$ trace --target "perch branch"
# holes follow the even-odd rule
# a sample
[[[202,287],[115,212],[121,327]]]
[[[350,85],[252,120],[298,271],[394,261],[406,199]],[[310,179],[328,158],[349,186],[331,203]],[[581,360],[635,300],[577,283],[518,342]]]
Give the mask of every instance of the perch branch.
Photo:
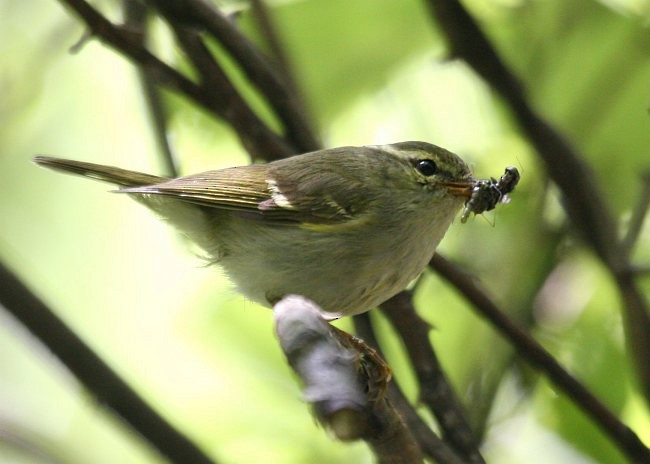
[[[423,462],[421,450],[403,421],[384,395],[374,396],[372,385],[376,384],[377,379],[372,378],[372,370],[364,369],[358,352],[342,345],[338,339],[336,330],[322,318],[322,312],[314,303],[300,296],[291,295],[280,300],[274,307],[277,336],[288,361],[304,385],[304,398],[311,404],[317,420],[331,430],[337,438],[348,441],[362,439],[367,442],[381,464],[407,464]]]

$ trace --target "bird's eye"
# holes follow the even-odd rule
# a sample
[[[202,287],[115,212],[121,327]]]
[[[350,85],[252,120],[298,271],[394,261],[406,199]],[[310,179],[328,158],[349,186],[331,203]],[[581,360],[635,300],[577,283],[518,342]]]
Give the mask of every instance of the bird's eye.
[[[415,166],[420,173],[425,176],[430,176],[436,173],[438,169],[436,164],[433,160],[427,159],[424,159],[416,161]]]

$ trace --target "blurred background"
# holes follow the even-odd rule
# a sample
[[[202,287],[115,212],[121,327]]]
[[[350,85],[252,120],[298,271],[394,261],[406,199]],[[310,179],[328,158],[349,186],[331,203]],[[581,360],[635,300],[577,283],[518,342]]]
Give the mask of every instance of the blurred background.
[[[154,407],[223,463],[373,462],[364,444],[335,443],[312,419],[274,337],[272,313],[236,295],[218,268],[206,267],[191,246],[139,204],[109,192],[109,186],[36,168],[29,160],[39,153],[157,173],[164,172],[134,66],[94,39],[72,54],[69,50],[85,34],[82,24],[55,0],[0,0],[0,258]],[[407,140],[430,141],[462,155],[479,177],[500,176],[507,165],[516,165],[523,177],[509,204],[451,227],[439,250],[477,275],[496,300],[646,441],[650,443],[650,419],[625,348],[618,295],[606,270],[587,248],[565,231],[561,201],[530,146],[496,96],[466,65],[447,56],[441,35],[421,0],[272,0],[267,1],[312,116],[326,146],[379,144]],[[465,4],[521,79],[534,106],[585,154],[623,230],[643,186],[640,174],[650,166],[650,45],[648,0],[465,0]],[[426,273],[416,291],[419,314],[435,327],[430,336],[473,424],[484,432],[482,451],[489,463],[617,463],[626,461],[593,424],[564,397],[514,356],[510,347],[435,274]],[[0,463],[164,463],[146,443],[95,402],[58,361],[10,315],[0,309]],[[229,127],[179,97],[165,93],[170,139],[184,174],[250,162]],[[418,391],[400,346],[380,314],[372,314],[396,377],[414,402]],[[156,24],[152,48],[167,61],[184,67],[163,25]],[[258,36],[246,2],[219,2],[253,38]],[[634,251],[634,261],[645,266],[650,262],[650,231],[646,226]],[[119,1],[93,2],[117,22],[120,17]],[[640,280],[650,296],[650,279]]]

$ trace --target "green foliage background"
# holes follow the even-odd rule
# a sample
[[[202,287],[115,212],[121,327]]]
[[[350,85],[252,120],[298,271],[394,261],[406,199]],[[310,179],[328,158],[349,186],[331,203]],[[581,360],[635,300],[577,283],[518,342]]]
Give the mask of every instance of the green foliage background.
[[[157,173],[162,171],[133,67],[95,40],[74,55],[67,52],[84,30],[55,0],[0,0],[0,256],[83,338],[162,413],[224,463],[372,462],[364,444],[337,444],[313,423],[272,333],[272,313],[237,296],[216,268],[204,268],[185,242],[136,203],[106,192],[111,187],[38,169],[28,161],[40,152]],[[617,294],[598,261],[575,240],[557,234],[563,223],[560,201],[527,143],[499,101],[465,65],[448,58],[438,32],[420,0],[289,0],[269,2],[312,114],[328,146],[424,140],[444,146],[470,160],[478,177],[499,176],[507,164],[517,165],[524,176],[510,204],[464,225],[453,224],[441,249],[476,274],[515,318],[530,325],[535,336],[645,440],[650,443],[650,415],[640,396],[624,345]],[[474,0],[464,2],[521,78],[537,108],[584,152],[624,229],[641,187],[640,173],[650,165],[650,37],[648,0]],[[421,315],[435,327],[431,337],[475,425],[486,428],[483,449],[489,463],[625,462],[603,435],[565,398],[513,357],[509,347],[433,274],[425,276],[416,298]],[[94,403],[70,375],[12,317],[0,311],[0,462],[31,463],[44,462],[153,463],[161,459],[128,429]],[[173,95],[166,95],[172,117],[170,135],[186,173],[249,162],[230,129]],[[387,330],[381,332],[397,377],[414,400],[417,392],[399,345]],[[171,63],[179,59],[161,24],[156,33],[156,48]],[[650,255],[650,232],[646,226],[635,250],[636,261],[647,265]],[[237,21],[255,38],[255,25],[245,10]],[[118,19],[117,3],[108,0],[97,3]]]

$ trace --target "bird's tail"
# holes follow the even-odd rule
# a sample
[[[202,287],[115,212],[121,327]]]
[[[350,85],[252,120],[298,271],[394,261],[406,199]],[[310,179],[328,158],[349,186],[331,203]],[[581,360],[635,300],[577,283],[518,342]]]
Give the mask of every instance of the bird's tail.
[[[148,185],[160,183],[168,180],[167,178],[119,168],[115,167],[91,163],[45,156],[37,156],[32,160],[37,164],[55,170],[79,175],[111,183],[116,184],[122,187],[131,187]]]

